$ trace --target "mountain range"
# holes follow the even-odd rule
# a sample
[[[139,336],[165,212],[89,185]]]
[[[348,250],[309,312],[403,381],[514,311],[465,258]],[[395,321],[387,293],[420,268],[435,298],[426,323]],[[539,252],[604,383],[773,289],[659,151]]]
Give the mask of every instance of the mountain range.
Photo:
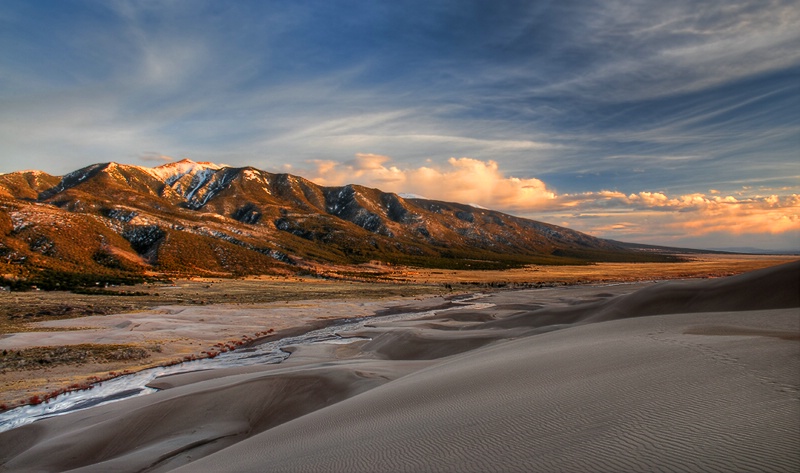
[[[600,239],[570,229],[463,204],[411,198],[356,185],[324,187],[295,175],[270,173],[250,167],[237,168],[184,160],[152,168],[112,163],[94,164],[62,176],[53,176],[40,171],[23,171],[0,175],[0,274],[7,280],[33,281],[50,272],[92,278],[132,277],[150,274],[224,276],[252,274],[285,274],[306,271],[316,265],[361,264],[369,261],[443,268],[503,268],[528,264],[569,264],[599,261],[660,261],[676,258],[666,249]]]

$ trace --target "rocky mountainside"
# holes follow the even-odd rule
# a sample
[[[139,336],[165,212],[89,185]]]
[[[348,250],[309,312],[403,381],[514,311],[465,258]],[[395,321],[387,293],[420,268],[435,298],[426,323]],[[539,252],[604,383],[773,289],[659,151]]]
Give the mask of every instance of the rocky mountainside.
[[[235,168],[187,160],[152,168],[109,163],[95,164],[58,178],[36,170],[0,175],[0,272],[6,278],[30,278],[47,271],[81,275],[140,275],[150,272],[203,275],[229,275],[283,273],[307,270],[310,263],[355,264],[376,260],[388,263],[438,267],[497,268],[533,263],[568,263],[591,261],[619,261],[662,260],[669,257],[660,252],[594,237],[568,229],[462,204],[407,198],[362,186],[322,187],[298,176],[268,173],[251,167]]]

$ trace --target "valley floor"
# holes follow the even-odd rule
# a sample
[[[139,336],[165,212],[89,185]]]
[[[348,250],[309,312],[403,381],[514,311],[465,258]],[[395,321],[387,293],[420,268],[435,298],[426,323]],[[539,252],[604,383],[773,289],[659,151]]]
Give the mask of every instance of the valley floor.
[[[320,267],[318,271],[325,278],[296,278],[261,276],[244,279],[215,279],[197,278],[170,283],[109,288],[98,295],[57,292],[0,292],[0,406],[12,407],[72,386],[84,386],[99,379],[108,379],[123,373],[166,364],[172,364],[251,343],[255,340],[302,333],[344,318],[366,316],[401,306],[433,307],[442,303],[441,297],[468,292],[484,292],[499,289],[728,276],[797,259],[789,256],[691,255],[688,263],[604,263],[582,266],[536,266],[504,271],[458,271],[367,265],[355,267]]]
[[[287,311],[334,317],[338,310],[356,315],[383,310],[406,311],[440,308],[406,319],[371,325],[339,335],[355,340],[348,344],[314,344],[289,347],[291,354],[284,363],[189,372],[154,379],[155,393],[48,419],[0,433],[0,471],[323,471],[799,471],[800,461],[800,309],[800,260],[725,278],[548,287],[491,292],[479,297],[480,306],[465,306],[440,298],[382,302],[328,301],[296,306]],[[152,310],[147,319],[193,313],[200,332],[206,307]],[[254,307],[242,307],[220,317],[244,320]]]

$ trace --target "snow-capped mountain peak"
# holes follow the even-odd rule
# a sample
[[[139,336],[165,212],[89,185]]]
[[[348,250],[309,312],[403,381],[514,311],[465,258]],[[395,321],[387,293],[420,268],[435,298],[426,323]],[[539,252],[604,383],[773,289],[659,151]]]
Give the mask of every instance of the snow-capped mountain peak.
[[[62,177],[30,172],[0,175],[0,253],[6,265],[4,270],[20,276],[44,269],[79,274],[142,274],[147,271],[187,274],[239,274],[301,271],[306,261],[341,264],[375,260],[441,267],[497,268],[528,263],[590,260],[637,261],[657,260],[661,257],[568,229],[463,204],[426,200],[414,195],[398,195],[356,185],[324,188],[298,176],[270,173],[253,168],[238,168],[187,159],[153,168],[107,163],[92,164]]]
[[[186,158],[180,161],[166,164],[153,168],[141,168],[156,178],[170,185],[184,176],[189,175],[191,176],[202,171],[206,172],[210,170],[215,171],[223,168],[222,166],[209,162],[196,162]]]

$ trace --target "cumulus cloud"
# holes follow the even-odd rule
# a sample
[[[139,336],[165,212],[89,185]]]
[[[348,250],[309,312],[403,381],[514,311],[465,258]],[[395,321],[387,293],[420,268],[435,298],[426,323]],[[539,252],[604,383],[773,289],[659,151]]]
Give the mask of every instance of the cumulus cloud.
[[[573,195],[563,195],[556,198],[562,208],[550,214],[559,218],[561,223],[602,237],[639,242],[663,242],[698,241],[704,237],[708,248],[714,245],[709,242],[725,237],[741,237],[737,241],[747,241],[757,236],[766,237],[772,236],[774,241],[781,241],[785,248],[798,247],[796,235],[800,235],[800,194],[768,195],[750,194],[744,189],[741,195],[723,195],[718,191],[707,194],[699,193],[671,196],[665,193],[645,191],[629,194],[613,191],[592,192]]]
[[[584,193],[577,195],[564,195],[559,198],[565,207],[592,209],[623,209],[636,212],[656,212],[672,214],[673,226],[692,232],[697,235],[723,230],[736,234],[752,232],[763,233],[779,233],[790,230],[800,230],[800,195],[796,194],[780,196],[775,194],[769,195],[737,196],[713,194],[694,193],[671,197],[662,192],[649,192],[645,191],[629,194],[612,191],[602,191],[594,193]]]
[[[497,161],[483,161],[467,157],[450,158],[445,166],[431,165],[416,167],[400,167],[392,165],[390,157],[374,154],[357,154],[355,159],[343,163],[332,161],[313,161],[315,168],[308,173],[312,181],[322,185],[341,185],[347,183],[356,183],[398,193],[410,193],[424,196],[431,199],[468,203],[511,212],[528,211],[545,207],[557,196],[541,180],[534,178],[522,178],[507,176],[500,170]]]
[[[324,160],[312,161],[313,169],[299,171],[319,184],[331,186],[355,183],[391,192],[416,194],[431,199],[466,203],[564,225],[602,237],[642,242],[675,240],[721,234],[734,235],[790,235],[800,232],[800,193],[785,193],[754,194],[754,189],[745,188],[728,196],[715,188],[705,193],[674,195],[658,191],[642,191],[631,193],[608,190],[571,194],[559,194],[540,179],[509,176],[501,170],[497,162],[464,157],[449,159],[445,165],[438,165],[429,161],[426,165],[415,167],[393,165],[392,157],[363,153],[346,162]]]

